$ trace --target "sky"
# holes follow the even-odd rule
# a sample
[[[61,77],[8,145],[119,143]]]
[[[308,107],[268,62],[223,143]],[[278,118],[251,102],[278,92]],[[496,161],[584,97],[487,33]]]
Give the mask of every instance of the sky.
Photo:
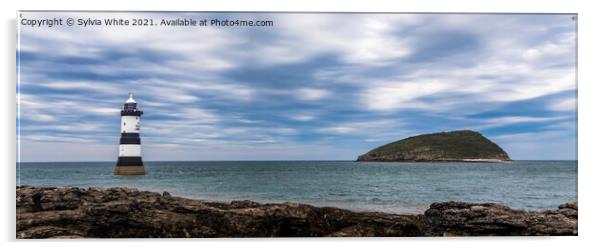
[[[375,147],[418,134],[465,129],[477,130],[502,147],[513,159],[576,160],[577,121],[576,46],[576,22],[570,15],[435,14],[237,13],[23,13],[23,18],[152,18],[156,20],[175,18],[265,20],[273,21],[273,27],[121,27],[93,26],[19,27],[17,58],[18,70],[18,105],[19,161],[113,161],[117,159],[120,130],[120,109],[131,91],[143,112],[141,130],[144,160],[351,160]]]

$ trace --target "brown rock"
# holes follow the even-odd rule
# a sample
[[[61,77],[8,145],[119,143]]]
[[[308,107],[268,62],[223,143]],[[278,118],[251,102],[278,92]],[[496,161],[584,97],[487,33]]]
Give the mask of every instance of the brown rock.
[[[561,205],[560,209],[540,212],[526,212],[491,203],[477,204],[458,202],[435,203],[422,215],[401,215],[371,212],[354,212],[342,209],[326,207],[321,208],[298,203],[262,204],[251,201],[234,201],[230,203],[206,202],[176,197],[170,195],[124,188],[95,189],[18,187],[16,195],[17,207],[16,219],[17,238],[143,238],[164,237],[168,238],[207,237],[305,237],[328,236],[376,236],[381,237],[463,235],[574,235],[577,231],[577,204]]]
[[[433,203],[425,213],[425,222],[428,226],[428,233],[434,235],[452,235],[456,236],[463,235],[506,235],[510,236],[523,235],[577,235],[577,218],[566,215],[560,210],[538,212],[515,210],[505,206],[497,204],[489,203],[478,204],[452,201],[443,203]]]

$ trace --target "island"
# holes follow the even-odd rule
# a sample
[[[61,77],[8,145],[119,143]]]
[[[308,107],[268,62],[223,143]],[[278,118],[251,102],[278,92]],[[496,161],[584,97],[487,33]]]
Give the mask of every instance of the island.
[[[172,196],[168,192],[158,193],[120,187],[109,188],[43,187],[19,186],[16,191],[16,239],[65,238],[160,238],[243,237],[370,237],[439,236],[566,235],[577,235],[578,205],[576,201],[560,205],[557,209],[534,211],[517,210],[497,203],[475,203],[452,201],[434,203],[422,214],[392,214],[379,212],[353,211],[330,207],[319,207],[297,203],[278,203],[264,204],[247,200],[224,203],[196,200]]]
[[[507,153],[499,146],[478,132],[470,130],[461,130],[457,131],[443,132],[419,135],[410,137],[378,147],[358,157],[357,161],[406,162],[507,162],[511,160]]]

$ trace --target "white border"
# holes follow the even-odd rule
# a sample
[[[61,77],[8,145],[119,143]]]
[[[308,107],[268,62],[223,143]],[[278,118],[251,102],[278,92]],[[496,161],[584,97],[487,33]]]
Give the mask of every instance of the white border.
[[[600,121],[601,91],[599,55],[602,44],[600,37],[601,15],[595,5],[596,1],[572,1],[550,0],[545,1],[523,0],[504,0],[408,1],[349,0],[337,1],[330,0],[310,1],[284,1],[274,0],[252,1],[239,0],[231,1],[197,1],[193,3],[178,0],[160,1],[136,1],[126,2],[122,0],[82,1],[70,2],[66,0],[42,1],[21,0],[13,2],[3,1],[0,10],[2,14],[2,43],[3,59],[0,66],[3,78],[2,138],[4,142],[0,151],[4,163],[1,167],[3,171],[2,212],[0,235],[4,241],[14,241],[2,243],[2,249],[12,248],[61,249],[69,248],[104,249],[111,247],[130,247],[136,245],[154,249],[206,248],[213,249],[237,248],[242,249],[254,248],[271,249],[299,249],[343,247],[347,249],[375,249],[383,247],[402,247],[410,249],[447,249],[452,248],[473,249],[575,249],[596,245],[600,227],[600,181],[601,165],[597,156],[601,139],[600,132],[602,125]],[[184,240],[145,240],[25,241],[14,242],[15,202],[14,197],[16,150],[15,145],[16,137],[15,54],[16,34],[15,19],[17,10],[123,10],[238,11],[321,11],[452,12],[545,12],[579,13],[578,63],[579,67],[579,117],[579,152],[579,186],[580,220],[578,237],[550,237],[440,238],[405,238],[385,239],[381,238],[327,239],[206,239]]]

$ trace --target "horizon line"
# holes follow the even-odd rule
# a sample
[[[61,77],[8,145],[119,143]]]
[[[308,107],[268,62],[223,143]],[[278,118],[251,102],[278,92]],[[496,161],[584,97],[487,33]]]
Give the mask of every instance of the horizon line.
[[[454,163],[463,162],[445,161],[392,161],[368,161],[346,160],[322,160],[318,159],[300,160],[275,160],[264,159],[260,160],[146,160],[143,162],[300,162],[315,161],[348,162],[367,162],[390,163]],[[117,162],[116,161],[26,161],[16,162],[17,164],[22,163],[94,163]],[[578,161],[578,159],[516,159],[509,162],[518,161]],[[465,162],[468,163],[488,163],[486,162]]]

